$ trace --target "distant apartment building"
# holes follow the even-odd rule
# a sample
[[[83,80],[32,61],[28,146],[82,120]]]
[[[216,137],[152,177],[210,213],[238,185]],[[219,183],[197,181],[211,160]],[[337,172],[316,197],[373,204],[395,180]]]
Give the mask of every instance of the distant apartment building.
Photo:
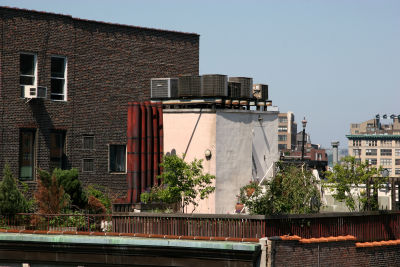
[[[280,113],[278,116],[278,150],[281,151],[290,150],[294,150],[296,146],[296,142],[297,124],[295,121],[295,117],[293,113],[293,112],[288,111],[290,112],[284,113]]]
[[[379,167],[380,166],[387,170],[390,177],[400,177],[400,116],[391,116],[391,122],[383,124],[378,114],[377,117],[361,123],[352,123],[350,126],[350,135],[345,135],[349,140],[348,146],[349,148],[349,155],[356,157],[357,160],[362,161],[368,161],[370,165]]]

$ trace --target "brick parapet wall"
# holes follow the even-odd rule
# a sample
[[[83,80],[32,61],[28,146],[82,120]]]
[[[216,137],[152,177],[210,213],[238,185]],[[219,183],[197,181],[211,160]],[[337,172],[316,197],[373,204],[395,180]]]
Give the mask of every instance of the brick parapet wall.
[[[326,238],[314,239],[309,242],[304,239],[291,239],[271,238],[269,241],[272,248],[267,257],[271,257],[270,262],[274,266],[339,266],[349,266],[353,267],[366,266],[400,266],[400,253],[398,253],[400,246],[400,240],[376,242],[357,243],[355,239],[342,239],[341,241],[327,240]]]
[[[124,196],[126,188],[125,174],[109,174],[108,169],[108,144],[126,144],[127,106],[129,101],[141,101],[150,99],[150,77],[171,77],[183,74],[199,74],[199,35],[188,34],[81,20],[67,16],[0,7],[0,71],[1,75],[0,90],[1,103],[0,110],[0,169],[8,162],[14,174],[18,177],[19,155],[19,128],[36,128],[38,134],[36,150],[37,168],[49,169],[49,136],[51,129],[66,129],[66,153],[68,166],[77,168],[82,171],[82,158],[94,158],[95,171],[91,173],[81,173],[80,178],[86,183],[95,183],[107,186]],[[19,78],[19,56],[21,52],[37,53],[38,85],[50,88],[50,64],[52,55],[66,56],[68,61],[67,84],[68,102],[50,101],[50,92],[45,100],[33,100],[28,103],[20,97]],[[95,139],[95,147],[92,151],[82,150],[82,137],[86,134],[93,134]]]

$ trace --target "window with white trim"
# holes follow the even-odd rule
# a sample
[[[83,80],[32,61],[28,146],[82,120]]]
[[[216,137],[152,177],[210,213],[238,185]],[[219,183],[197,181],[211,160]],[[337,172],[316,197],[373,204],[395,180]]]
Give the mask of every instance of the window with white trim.
[[[373,155],[377,155],[377,149],[366,149],[366,155],[369,156]]]
[[[30,53],[21,53],[20,56],[20,81],[21,93],[21,97],[24,97],[24,86],[27,85],[33,86],[37,86],[37,58],[36,54]]]
[[[395,156],[400,156],[400,149],[395,149]]]
[[[287,135],[278,135],[278,141],[287,141]]]
[[[109,147],[109,172],[116,172],[120,173],[122,172],[126,172],[126,145],[120,145],[110,144]]]
[[[67,61],[66,57],[58,56],[52,56],[51,59],[51,99],[53,100],[57,100],[66,101],[67,99],[67,94],[66,96],[67,88],[66,78],[67,70]]]
[[[380,161],[380,165],[386,166],[391,165],[392,165],[392,159],[382,159],[381,157]]]
[[[380,151],[380,155],[383,156],[392,156],[392,149],[381,149]]]
[[[369,165],[377,165],[377,159],[375,158],[367,158],[369,159],[365,159],[367,160]]]

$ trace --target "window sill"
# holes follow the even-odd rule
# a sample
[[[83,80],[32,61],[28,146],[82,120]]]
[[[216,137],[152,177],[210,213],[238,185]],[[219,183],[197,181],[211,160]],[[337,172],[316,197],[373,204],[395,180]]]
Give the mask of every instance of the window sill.
[[[119,175],[128,173],[126,172],[113,172],[109,171],[109,174],[118,174],[116,175],[120,174]]]

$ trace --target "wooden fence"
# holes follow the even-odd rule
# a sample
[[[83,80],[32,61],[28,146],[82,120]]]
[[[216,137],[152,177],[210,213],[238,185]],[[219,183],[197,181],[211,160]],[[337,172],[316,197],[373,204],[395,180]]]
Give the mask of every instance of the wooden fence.
[[[196,214],[189,215],[185,214],[166,214],[146,213],[114,214],[112,218],[113,224],[113,230],[116,232],[184,236],[205,236],[251,238],[255,238],[285,235],[297,235],[304,238],[310,238],[334,236],[353,235],[360,241],[374,241],[400,239],[400,212],[396,211],[382,212],[344,213],[329,213],[305,215],[268,216],[226,215]]]

